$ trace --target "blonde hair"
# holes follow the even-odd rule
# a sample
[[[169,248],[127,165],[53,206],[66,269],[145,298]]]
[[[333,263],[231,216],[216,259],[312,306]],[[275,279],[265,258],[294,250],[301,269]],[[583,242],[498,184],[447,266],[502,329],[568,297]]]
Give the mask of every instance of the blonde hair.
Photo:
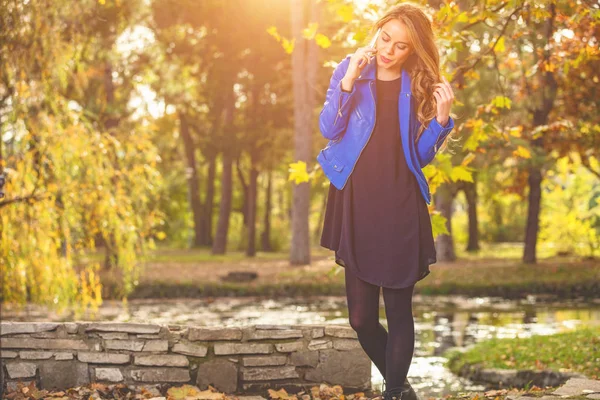
[[[390,20],[398,18],[406,27],[410,42],[414,50],[413,54],[405,61],[404,66],[411,78],[411,88],[416,106],[416,116],[421,125],[414,141],[419,139],[428,121],[436,116],[436,105],[434,96],[435,84],[442,82],[439,64],[439,55],[430,19],[419,5],[409,2],[404,2],[388,9],[385,13],[374,25],[372,29],[375,32]]]

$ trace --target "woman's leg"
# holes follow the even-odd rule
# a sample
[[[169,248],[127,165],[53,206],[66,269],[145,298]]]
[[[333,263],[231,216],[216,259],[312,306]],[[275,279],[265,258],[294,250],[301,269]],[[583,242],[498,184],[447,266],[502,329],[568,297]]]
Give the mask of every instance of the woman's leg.
[[[409,287],[397,289],[387,288],[383,287],[383,292],[386,315],[388,326],[388,336],[386,352],[386,371],[384,376],[386,381],[386,389],[398,388],[403,385],[407,376],[413,356],[415,339],[414,322],[412,311],[412,298],[414,285]]]
[[[364,281],[357,277],[346,267],[345,270],[345,283],[349,313],[349,321],[351,326],[357,333],[359,342],[366,353],[379,370],[381,374],[385,377],[386,365],[386,355],[387,331],[379,321],[379,305],[380,287]]]

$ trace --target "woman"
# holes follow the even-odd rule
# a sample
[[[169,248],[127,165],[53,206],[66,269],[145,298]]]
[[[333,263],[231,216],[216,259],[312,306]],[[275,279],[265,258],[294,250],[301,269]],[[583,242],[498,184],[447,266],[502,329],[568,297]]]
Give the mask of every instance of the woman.
[[[342,61],[334,71],[319,120],[321,133],[331,141],[316,157],[330,182],[321,246],[335,251],[335,262],[345,268],[345,280],[350,322],[362,347],[384,377],[383,399],[419,399],[406,379],[414,351],[414,323],[412,313],[412,298],[414,285],[429,274],[429,265],[437,261],[427,204],[432,200],[428,185],[421,169],[431,161],[455,125],[449,114],[454,95],[449,83],[440,75],[438,50],[435,44],[431,23],[420,7],[408,2],[391,8],[372,28],[378,33],[373,47],[361,47]],[[380,286],[383,291],[388,331],[378,322]]]

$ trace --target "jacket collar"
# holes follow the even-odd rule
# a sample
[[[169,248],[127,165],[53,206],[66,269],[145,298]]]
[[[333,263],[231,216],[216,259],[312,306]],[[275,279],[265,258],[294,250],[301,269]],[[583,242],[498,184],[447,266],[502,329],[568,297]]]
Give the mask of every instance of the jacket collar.
[[[357,80],[369,80],[373,81],[376,80],[376,70],[377,66],[375,58],[373,61],[367,64],[364,68],[362,72]],[[401,93],[408,93],[412,94],[411,87],[411,83],[410,76],[406,69],[402,67],[401,75],[402,73],[402,82]]]

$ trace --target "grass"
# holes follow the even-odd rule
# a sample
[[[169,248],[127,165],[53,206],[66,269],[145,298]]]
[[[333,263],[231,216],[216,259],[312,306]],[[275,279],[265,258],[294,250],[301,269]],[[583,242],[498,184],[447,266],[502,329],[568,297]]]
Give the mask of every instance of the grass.
[[[311,263],[307,265],[291,266],[288,252],[258,252],[255,257],[248,257],[242,251],[229,251],[224,255],[212,255],[208,248],[186,250],[182,249],[160,248],[150,254],[141,272],[140,281],[131,298],[198,296],[295,295],[345,295],[344,270],[333,261],[333,252],[317,246],[311,252]],[[540,259],[537,264],[522,264],[516,250],[520,244],[501,244],[492,246],[486,245],[479,254],[463,253],[458,261],[450,263],[438,262],[430,266],[431,274],[416,285],[415,293],[427,295],[442,295],[460,294],[468,296],[496,296],[508,298],[523,298],[530,294],[551,294],[563,298],[597,298],[600,291],[600,263],[575,257],[551,257]],[[225,277],[231,272],[255,272],[258,278],[247,282],[226,281]],[[106,288],[103,294],[104,298],[111,298],[111,280],[101,274],[102,281]],[[97,253],[80,260],[81,264],[101,258],[101,254]]]
[[[536,370],[550,369],[562,372],[577,372],[594,379],[600,378],[600,327],[585,327],[574,331],[550,335],[536,335],[526,338],[504,339],[492,339],[478,343],[464,352],[450,350],[444,355],[448,358],[447,367],[456,374],[465,366],[479,365],[485,368]]]

